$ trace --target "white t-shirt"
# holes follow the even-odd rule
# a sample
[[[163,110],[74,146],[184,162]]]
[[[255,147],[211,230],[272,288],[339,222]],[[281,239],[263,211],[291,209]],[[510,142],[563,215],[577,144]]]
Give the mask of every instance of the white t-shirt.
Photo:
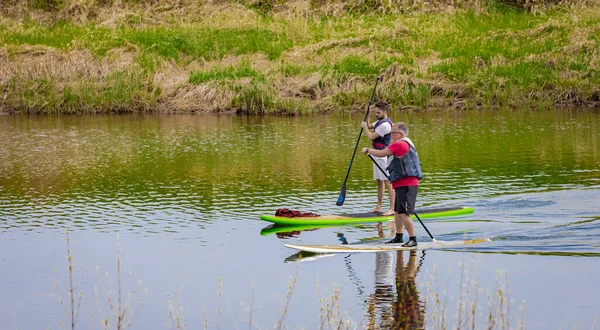
[[[375,129],[375,132],[379,134],[379,136],[383,137],[384,136],[391,133],[391,127],[390,123],[386,122],[384,122]],[[376,122],[372,124],[374,126]]]

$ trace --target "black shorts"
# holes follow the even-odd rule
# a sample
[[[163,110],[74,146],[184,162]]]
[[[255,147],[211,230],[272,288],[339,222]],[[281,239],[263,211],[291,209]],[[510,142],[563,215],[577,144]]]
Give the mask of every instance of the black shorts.
[[[395,207],[394,209],[397,213],[411,215],[414,211],[415,206],[418,186],[401,186],[396,188],[395,189]]]

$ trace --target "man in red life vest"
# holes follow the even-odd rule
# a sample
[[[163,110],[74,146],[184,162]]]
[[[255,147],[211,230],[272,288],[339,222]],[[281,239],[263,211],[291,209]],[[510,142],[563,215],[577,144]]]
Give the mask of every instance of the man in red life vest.
[[[380,157],[394,156],[387,169],[389,172],[389,179],[395,191],[395,215],[396,237],[386,243],[402,243],[403,228],[405,227],[409,235],[409,241],[402,246],[411,247],[417,245],[414,224],[410,214],[414,212],[419,181],[423,176],[417,151],[413,143],[408,137],[408,129],[405,123],[400,122],[392,126],[391,137],[393,142],[386,148],[382,150],[369,148],[363,148],[362,153]]]
[[[362,122],[361,126],[365,130],[367,137],[371,140],[373,149],[382,150],[389,146],[391,141],[391,136],[392,120],[388,118],[389,104],[383,101],[379,101],[374,106],[374,113],[377,121],[371,124],[366,121]],[[387,187],[390,201],[390,208],[382,215],[390,215],[394,214],[394,209],[395,193],[390,182],[386,176],[390,173],[382,173],[374,163],[373,166],[373,174],[377,184],[377,206],[368,212],[383,212],[382,205],[386,186]],[[384,170],[388,167],[388,157],[373,157],[374,161]],[[373,133],[368,129],[374,129]]]

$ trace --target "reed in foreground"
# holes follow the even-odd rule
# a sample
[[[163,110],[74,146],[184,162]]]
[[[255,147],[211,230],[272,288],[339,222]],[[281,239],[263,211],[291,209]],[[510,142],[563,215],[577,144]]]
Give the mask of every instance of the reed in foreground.
[[[94,288],[94,293],[97,311],[89,313],[89,329],[94,328],[96,324],[102,329],[130,329],[137,313],[140,309],[147,291],[142,289],[142,281],[138,282],[133,291],[129,292],[125,295],[122,282],[127,272],[122,269],[119,238],[117,235],[116,256],[116,278],[111,277],[110,272],[101,272],[100,267],[96,267],[98,281]],[[53,270],[57,278],[53,281],[55,294],[67,318],[68,322],[58,321],[61,328],[74,330],[81,328],[79,318],[85,291],[81,287],[91,269],[88,265],[81,274],[76,274],[78,265],[73,256],[71,249],[71,238],[67,228],[66,238],[67,248],[67,264],[68,284],[64,285],[58,269]],[[75,281],[75,276],[81,276],[80,281]]]
[[[383,329],[411,327],[433,329],[455,328],[460,329],[524,329],[524,302],[516,308],[511,298],[507,273],[497,270],[495,288],[482,288],[479,282],[480,268],[475,254],[469,263],[463,261],[459,274],[460,278],[457,297],[450,294],[452,287],[441,287],[437,266],[431,273],[426,272],[422,281],[417,275],[416,251],[408,251],[408,262],[405,263],[405,251],[398,251],[396,258],[396,286],[376,288],[358,314],[353,313],[352,307],[344,306],[342,298],[344,288],[333,283],[330,289],[316,282],[316,301],[292,304],[297,281],[301,275],[299,267],[290,278],[286,294],[276,301],[277,310],[272,311],[275,329],[283,329],[292,326],[299,329]],[[238,309],[227,297],[225,286],[221,278],[217,279],[217,296],[213,306],[202,305],[202,311],[186,308],[181,293],[179,277],[175,278],[173,299],[168,301],[165,315],[167,328],[172,329],[198,328],[202,325],[188,325],[186,318],[187,314],[203,315],[203,329],[248,327],[248,329],[262,329],[270,326],[257,323],[254,318],[264,312],[255,298],[254,281],[250,284],[249,301],[241,301]],[[97,312],[89,313],[89,327],[97,325],[102,329],[126,329],[135,328],[135,315],[142,307],[148,289],[143,290],[141,280],[128,294],[124,288],[125,273],[122,268],[120,246],[117,242],[116,279],[111,277],[109,273],[102,274],[97,266],[98,282],[94,289]],[[56,295],[68,321],[59,323],[62,329],[75,329],[80,327],[78,321],[85,292],[79,289],[89,273],[89,267],[79,274],[78,267],[71,250],[71,238],[67,231],[67,258],[68,284],[64,286],[56,269],[57,278],[54,285]],[[307,312],[311,313],[302,317],[308,324],[288,324],[287,316]],[[223,314],[231,316],[231,323],[222,321]],[[294,310],[299,306],[303,306],[301,311]],[[74,281],[79,275],[82,280]],[[447,280],[451,277],[449,268]]]

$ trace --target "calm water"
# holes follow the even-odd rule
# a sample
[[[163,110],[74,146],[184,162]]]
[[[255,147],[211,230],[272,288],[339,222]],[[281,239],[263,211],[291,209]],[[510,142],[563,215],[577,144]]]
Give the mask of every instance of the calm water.
[[[0,282],[3,288],[0,303],[0,329],[58,329],[68,318],[57,296],[66,299],[68,285],[66,228],[70,228],[70,248],[76,263],[74,270],[75,292],[83,292],[77,328],[97,328],[110,313],[108,294],[115,303],[118,279],[115,260],[120,256],[123,303],[135,311],[130,329],[161,329],[183,311],[187,328],[231,329],[244,328],[271,328],[282,319],[289,328],[338,328],[323,321],[319,309],[333,299],[339,318],[356,322],[350,328],[388,328],[399,314],[434,325],[464,327],[465,318],[458,308],[475,302],[477,329],[486,325],[489,298],[495,311],[494,293],[501,289],[507,305],[505,327],[540,329],[591,329],[600,322],[600,206],[600,111],[563,109],[545,112],[511,111],[435,112],[391,115],[393,119],[409,122],[411,137],[419,149],[426,177],[422,180],[417,203],[420,207],[468,205],[476,209],[472,217],[425,221],[436,239],[491,238],[491,242],[452,250],[336,255],[301,259],[283,243],[337,244],[340,232],[351,242],[378,237],[373,226],[326,228],[287,235],[260,235],[266,224],[257,217],[283,207],[320,213],[361,212],[374,206],[375,190],[369,159],[357,154],[350,175],[346,202],[342,208],[335,205],[360,128],[361,115],[334,115],[294,118],[190,115],[55,117],[0,117]],[[424,242],[430,238],[416,222],[418,239]],[[290,284],[295,285],[291,300],[285,298]],[[442,302],[433,303],[437,292]],[[130,299],[126,293],[138,291]]]

